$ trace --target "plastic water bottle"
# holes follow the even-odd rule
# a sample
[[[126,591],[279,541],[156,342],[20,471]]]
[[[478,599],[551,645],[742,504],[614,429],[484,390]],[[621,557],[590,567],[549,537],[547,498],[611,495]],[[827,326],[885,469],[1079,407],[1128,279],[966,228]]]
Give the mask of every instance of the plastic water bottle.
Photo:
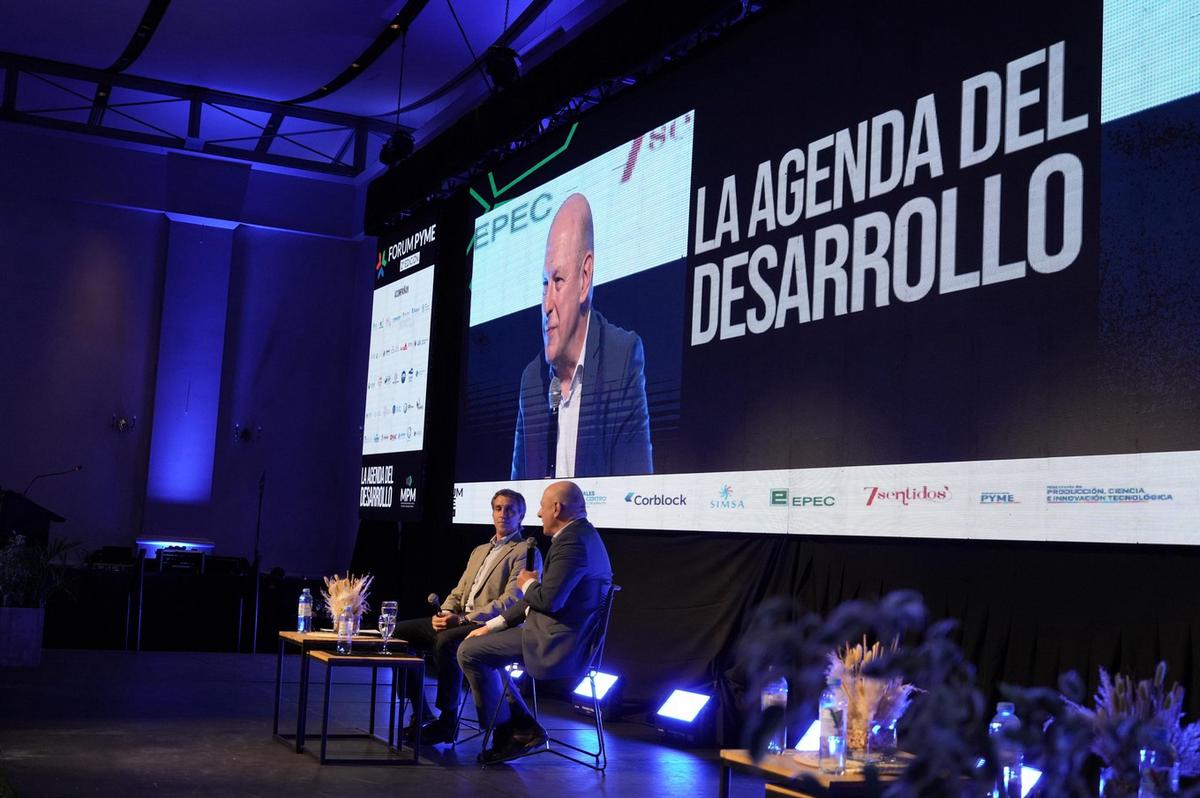
[[[1165,798],[1178,792],[1179,786],[1180,767],[1177,753],[1165,729],[1152,729],[1150,733],[1149,746],[1140,749],[1138,798]]]
[[[1020,742],[1015,738],[1021,728],[1021,723],[1014,711],[1014,705],[1010,702],[998,702],[996,714],[989,724],[989,735],[992,739],[998,767],[997,780],[992,792],[993,798],[1022,798],[1022,782],[1023,751]]]
[[[788,694],[788,688],[786,679],[780,677],[766,683],[763,688],[761,696],[761,706],[764,712],[771,706],[778,706],[786,710]],[[786,747],[786,735],[787,731],[786,724],[781,723],[773,733],[767,745],[767,751],[772,754],[781,754]]]
[[[353,615],[348,607],[343,610],[339,616],[337,626],[337,653],[347,655],[351,653],[354,628]]]
[[[303,633],[312,632],[312,615],[313,599],[309,588],[304,588],[299,598],[298,607],[297,631]]]
[[[841,680],[834,678],[828,680],[827,685],[820,698],[819,707],[819,722],[818,765],[821,772],[830,775],[841,775],[845,773],[846,751],[847,717],[848,702],[843,690]]]

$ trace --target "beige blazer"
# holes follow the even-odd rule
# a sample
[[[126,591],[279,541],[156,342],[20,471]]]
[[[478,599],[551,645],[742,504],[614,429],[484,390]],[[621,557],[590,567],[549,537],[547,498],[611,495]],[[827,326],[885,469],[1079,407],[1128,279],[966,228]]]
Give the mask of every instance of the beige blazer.
[[[468,620],[482,623],[500,614],[517,603],[522,595],[516,580],[518,574],[525,567],[527,546],[524,538],[519,534],[516,538],[503,546],[500,555],[494,559],[475,599],[475,609],[467,616]],[[472,586],[491,549],[490,541],[478,546],[472,550],[466,567],[457,585],[441,605],[443,610],[456,613],[462,613]],[[535,550],[535,569],[540,575],[542,568],[541,553]]]

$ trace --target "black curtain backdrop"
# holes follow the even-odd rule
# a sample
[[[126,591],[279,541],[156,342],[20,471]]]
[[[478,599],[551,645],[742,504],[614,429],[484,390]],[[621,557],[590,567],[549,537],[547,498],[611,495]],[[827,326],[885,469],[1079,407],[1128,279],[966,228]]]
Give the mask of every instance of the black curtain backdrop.
[[[1199,589],[1196,577],[1200,552],[1189,548],[750,535],[601,530],[621,591],[614,606],[605,669],[625,678],[625,701],[647,705],[661,700],[672,687],[717,688],[728,705],[740,702],[745,679],[737,664],[737,644],[754,608],[769,596],[790,596],[822,615],[843,601],[874,598],[903,587],[922,593],[932,617],[958,619],[962,649],[977,668],[979,685],[996,701],[1000,683],[1054,686],[1060,673],[1076,669],[1094,692],[1099,666],[1148,679],[1159,659],[1169,663],[1168,680],[1179,681],[1187,691],[1185,709],[1192,718],[1200,708],[1200,682],[1195,666],[1200,649]],[[401,546],[410,612],[422,614],[417,596],[451,590],[471,547],[488,538],[490,528],[459,526],[437,535],[405,536]],[[727,707],[726,741],[736,743],[736,706]],[[533,521],[543,549],[549,544]]]

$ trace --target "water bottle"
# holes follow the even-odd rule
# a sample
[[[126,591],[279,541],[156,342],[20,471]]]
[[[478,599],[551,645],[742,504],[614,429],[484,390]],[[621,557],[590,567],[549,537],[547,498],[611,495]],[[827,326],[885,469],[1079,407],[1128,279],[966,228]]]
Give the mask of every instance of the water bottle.
[[[338,619],[337,626],[337,653],[347,655],[351,653],[354,628],[353,615],[348,607],[343,609]]]
[[[1016,737],[1021,728],[1021,723],[1014,711],[1014,704],[1010,702],[998,702],[996,714],[989,724],[989,735],[992,739],[998,771],[996,783],[992,791],[993,798],[1022,798],[1022,780],[1023,752],[1020,742]]]
[[[778,706],[785,710],[787,705],[788,689],[786,679],[780,677],[767,682],[764,686],[761,695],[761,706],[764,713],[770,706]],[[785,722],[780,724],[773,733],[767,744],[767,752],[773,754],[781,754],[787,746],[786,735],[787,730]]]
[[[313,599],[309,588],[304,588],[299,598],[298,607],[297,631],[303,633],[312,632],[312,615]]]
[[[1149,744],[1140,750],[1138,798],[1162,798],[1177,793],[1179,789],[1180,767],[1177,754],[1165,730],[1160,728],[1149,731]]]
[[[841,775],[845,773],[847,721],[848,702],[843,690],[840,678],[830,678],[821,696],[819,704],[819,722],[818,765],[821,772],[828,775]]]

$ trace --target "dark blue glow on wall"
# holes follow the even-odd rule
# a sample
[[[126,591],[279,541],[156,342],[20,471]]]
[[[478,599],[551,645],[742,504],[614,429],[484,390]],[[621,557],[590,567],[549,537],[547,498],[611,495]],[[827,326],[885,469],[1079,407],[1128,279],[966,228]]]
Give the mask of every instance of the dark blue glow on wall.
[[[207,226],[173,218],[169,235],[147,489],[148,499],[168,503],[202,503],[211,497],[232,247],[234,231],[226,226]]]

